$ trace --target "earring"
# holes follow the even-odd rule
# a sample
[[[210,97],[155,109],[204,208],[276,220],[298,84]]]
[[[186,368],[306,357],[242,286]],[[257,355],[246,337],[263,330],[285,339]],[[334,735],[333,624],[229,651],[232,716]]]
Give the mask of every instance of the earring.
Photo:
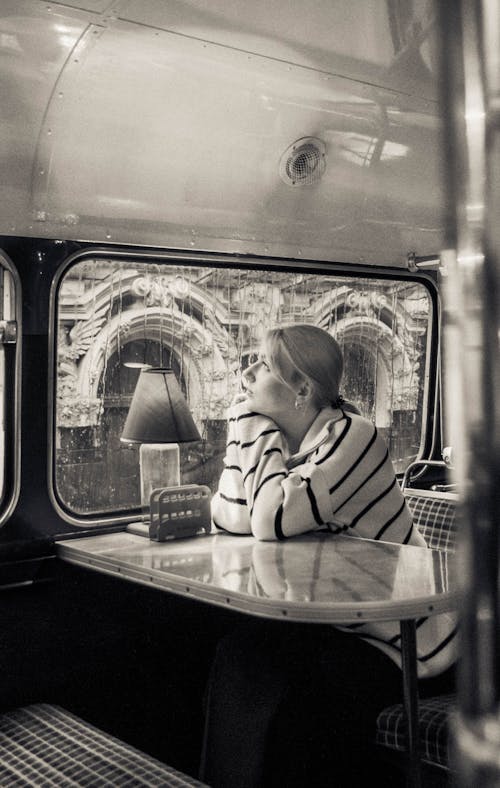
[[[303,401],[301,401],[297,398],[295,401],[294,405],[296,410],[302,410],[304,405]]]

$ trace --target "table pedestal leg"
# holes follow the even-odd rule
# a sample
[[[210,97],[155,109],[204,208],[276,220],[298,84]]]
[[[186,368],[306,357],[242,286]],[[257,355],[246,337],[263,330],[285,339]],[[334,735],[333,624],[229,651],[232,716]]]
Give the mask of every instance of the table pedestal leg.
[[[402,620],[400,624],[401,636],[403,680],[404,704],[408,729],[408,738],[407,743],[409,768],[408,777],[408,783],[411,788],[420,788],[421,784],[420,761],[419,753],[418,706],[417,658],[416,643],[416,627],[415,620]]]

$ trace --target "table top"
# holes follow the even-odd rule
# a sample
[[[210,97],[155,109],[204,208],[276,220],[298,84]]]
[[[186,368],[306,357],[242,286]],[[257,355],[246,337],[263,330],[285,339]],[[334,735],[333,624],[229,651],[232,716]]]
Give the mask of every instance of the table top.
[[[65,561],[205,602],[264,617],[308,622],[339,623],[408,619],[454,609],[457,603],[457,573],[454,555],[420,547],[342,536],[311,534],[279,542],[259,542],[252,537],[214,534],[159,543],[131,533],[119,533],[63,540],[57,543],[57,554]]]

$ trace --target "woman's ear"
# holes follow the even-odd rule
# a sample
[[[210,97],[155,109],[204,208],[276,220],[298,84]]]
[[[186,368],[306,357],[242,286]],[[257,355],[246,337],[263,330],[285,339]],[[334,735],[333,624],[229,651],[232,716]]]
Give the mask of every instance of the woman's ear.
[[[300,381],[300,382],[296,390],[296,394],[297,398],[303,405],[308,404],[312,397],[313,393],[313,388],[311,383],[308,379],[304,379]]]

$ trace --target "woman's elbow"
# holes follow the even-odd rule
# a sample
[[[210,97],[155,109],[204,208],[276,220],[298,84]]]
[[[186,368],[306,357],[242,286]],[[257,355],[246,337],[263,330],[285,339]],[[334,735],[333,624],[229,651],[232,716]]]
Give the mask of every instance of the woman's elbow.
[[[251,529],[250,522],[246,507],[235,504],[228,504],[223,501],[218,492],[212,497],[211,508],[211,520],[214,527],[220,530],[235,534],[242,535],[251,534]]]
[[[251,527],[253,536],[259,541],[277,541],[279,538],[274,527],[274,524],[270,523],[262,522],[258,522],[252,521]]]

